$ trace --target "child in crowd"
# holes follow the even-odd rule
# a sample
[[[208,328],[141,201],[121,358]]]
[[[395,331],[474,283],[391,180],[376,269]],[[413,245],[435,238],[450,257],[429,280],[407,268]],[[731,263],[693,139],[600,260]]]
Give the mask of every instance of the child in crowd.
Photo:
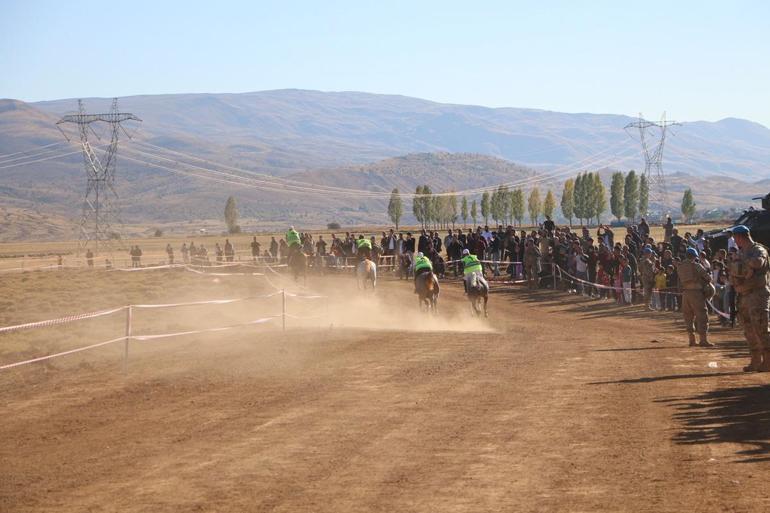
[[[609,291],[606,287],[610,287],[610,278],[603,265],[599,263],[597,273],[597,280],[598,284],[602,286],[599,290],[599,297],[603,299],[605,298],[609,298]]]
[[[632,279],[633,275],[631,266],[626,258],[622,258],[620,261],[622,284],[623,299],[626,304],[632,304]]]
[[[677,310],[678,298],[677,294],[678,278],[674,265],[669,265],[666,270],[666,285],[664,301],[665,309],[671,311]]]
[[[614,286],[614,291],[618,305],[624,305],[623,284],[623,264],[621,260],[617,260],[619,261],[615,267]]]
[[[662,296],[661,291],[664,292],[663,296],[665,296],[665,290],[667,287],[667,278],[666,271],[663,267],[659,265],[656,270],[654,288],[652,302],[652,308],[656,310],[664,310],[664,305],[661,298]]]

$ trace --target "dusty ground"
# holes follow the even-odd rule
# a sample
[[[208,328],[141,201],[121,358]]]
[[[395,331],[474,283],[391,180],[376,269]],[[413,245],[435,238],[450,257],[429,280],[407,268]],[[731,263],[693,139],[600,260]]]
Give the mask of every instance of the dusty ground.
[[[738,331],[714,329],[715,350],[688,349],[674,317],[546,292],[505,291],[493,294],[488,324],[471,321],[466,304],[455,284],[442,289],[440,316],[426,325],[413,311],[414,298],[406,282],[383,281],[375,299],[354,294],[350,281],[311,279],[309,289],[333,295],[319,307],[289,305],[296,314],[326,313],[322,328],[295,328],[285,337],[274,325],[132,345],[128,375],[120,373],[121,347],[110,347],[0,374],[0,511],[283,511],[287,512],[344,511],[595,511],[770,511],[770,376],[740,373],[746,355]],[[219,297],[261,289],[248,280],[197,281],[182,272],[150,272],[97,275],[104,307],[140,299],[146,290],[154,303],[174,298]],[[36,340],[30,333],[0,339],[0,363],[80,344],[62,326]],[[42,297],[48,287],[84,294],[92,280],[62,273],[55,278],[3,278],[5,290],[35,289]],[[197,312],[137,321],[146,332],[221,320],[224,313]],[[4,324],[34,320],[28,306],[41,300],[19,294],[18,310],[0,312]],[[48,308],[66,313],[80,310],[58,294],[50,294]],[[275,306],[258,304],[230,315],[241,319]],[[97,338],[121,327],[122,318],[93,329]],[[90,341],[88,328],[71,328]],[[343,323],[374,328],[341,327]]]

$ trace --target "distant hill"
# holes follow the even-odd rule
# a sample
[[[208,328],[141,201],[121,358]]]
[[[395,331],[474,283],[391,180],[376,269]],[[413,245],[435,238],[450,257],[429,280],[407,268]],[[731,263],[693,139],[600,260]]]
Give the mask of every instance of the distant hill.
[[[483,154],[534,167],[571,165],[587,159],[586,166],[595,162],[590,157],[605,151],[596,160],[599,164],[638,169],[643,166],[639,145],[622,129],[634,118],[608,114],[571,114],[520,108],[494,108],[445,104],[401,96],[348,92],[326,92],[299,90],[280,90],[237,94],[188,94],[121,97],[120,106],[144,119],[139,136],[161,146],[181,150],[191,150],[273,174],[289,174],[304,170],[368,162],[411,153],[442,152]],[[665,153],[667,171],[701,175],[729,175],[751,181],[770,177],[770,129],[751,121],[729,118],[715,123],[696,121],[671,129]],[[18,122],[0,125],[0,153],[14,151],[25,138],[39,132],[40,123],[20,129]],[[60,100],[31,104],[35,109],[52,115],[53,119],[76,108],[76,100]],[[107,110],[110,104],[108,99],[85,99],[88,111]],[[59,137],[58,131],[47,130],[44,139]]]
[[[581,170],[643,168],[638,144],[622,128],[634,118],[605,114],[566,114],[539,110],[451,105],[400,96],[291,90],[236,94],[194,94],[135,96],[120,99],[120,109],[133,112],[145,121],[128,129],[134,140],[123,139],[118,161],[118,183],[124,221],[135,224],[221,219],[225,197],[235,194],[243,216],[255,225],[292,221],[322,225],[331,220],[349,223],[385,222],[384,201],[316,193],[284,193],[282,184],[268,189],[231,184],[218,173],[261,173],[303,183],[389,192],[393,187],[412,192],[417,184],[428,183],[436,190],[464,189],[533,179],[539,173],[551,178],[536,180],[539,186],[560,191],[563,180]],[[0,99],[0,203],[26,220],[78,218],[85,184],[81,158],[75,145],[67,145],[55,124],[62,114],[75,111],[76,100],[30,103]],[[684,186],[693,186],[699,207],[743,206],[752,196],[765,193],[766,185],[751,185],[755,180],[770,180],[770,129],[746,120],[726,119],[715,123],[695,121],[673,129],[667,142],[664,162],[672,197],[680,197]],[[109,109],[108,99],[84,99],[89,113]],[[46,234],[46,229],[29,229],[23,233]],[[131,160],[136,159],[170,168],[164,169]],[[8,165],[33,160],[40,160],[25,166]],[[179,161],[199,167],[180,167]],[[21,156],[6,155],[30,150]]]
[[[538,173],[532,169],[497,158],[478,154],[420,153],[391,158],[365,165],[316,170],[293,174],[290,178],[303,182],[324,185],[344,184],[346,188],[387,191],[397,188],[403,192],[413,192],[418,185],[429,184],[434,190],[449,191],[494,185],[537,177]]]

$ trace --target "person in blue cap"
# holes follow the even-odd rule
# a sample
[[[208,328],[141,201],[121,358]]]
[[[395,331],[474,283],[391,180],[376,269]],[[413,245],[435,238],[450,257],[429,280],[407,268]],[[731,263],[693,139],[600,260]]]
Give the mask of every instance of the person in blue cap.
[[[686,258],[677,265],[677,273],[682,289],[682,313],[688,334],[690,346],[714,347],[708,340],[708,320],[707,299],[704,292],[704,287],[711,282],[711,274],[698,260],[698,251],[692,247],[686,249]],[[696,344],[695,332],[697,331],[700,344]]]
[[[745,372],[770,372],[770,335],[768,331],[768,317],[770,313],[770,286],[768,282],[770,275],[770,265],[768,261],[768,252],[766,248],[752,239],[749,228],[744,225],[738,225],[729,230],[732,234],[739,249],[738,260],[731,267],[731,282],[738,294],[738,314],[749,347],[751,358],[750,364],[744,367]]]

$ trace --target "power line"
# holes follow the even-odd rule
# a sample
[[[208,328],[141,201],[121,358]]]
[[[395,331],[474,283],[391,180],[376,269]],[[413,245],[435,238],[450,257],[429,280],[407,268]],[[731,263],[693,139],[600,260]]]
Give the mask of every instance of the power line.
[[[30,149],[13,153],[5,154],[0,155],[0,160],[17,155],[21,155],[25,153],[28,153],[32,151],[39,151],[46,148],[63,144],[65,144],[61,141],[49,144],[35,148]]]
[[[330,196],[347,196],[366,197],[372,199],[387,199],[391,194],[364,190],[344,189],[340,191],[331,191],[323,189],[292,184],[275,183],[216,170],[201,166],[182,162],[162,156],[130,148],[129,152],[168,162],[174,165],[186,167],[196,171],[191,171],[138,158],[128,155],[123,157],[134,162],[166,170],[181,175],[205,179],[225,184],[241,186],[272,192],[305,194],[312,193]],[[582,168],[595,166],[599,163],[598,154],[586,159],[581,163],[565,166],[553,172],[524,179],[518,181],[475,189],[471,189],[445,193],[437,193],[432,196],[445,196],[475,194],[482,192],[492,192],[502,185],[511,187],[535,185],[542,182],[557,179],[562,176],[573,173]],[[617,163],[620,157],[631,152],[633,148],[628,148],[619,154],[614,155],[613,159],[602,163],[600,167],[606,167]],[[413,193],[406,193],[401,196],[409,198],[421,196]],[[612,148],[608,148],[599,153],[605,153]],[[589,160],[593,162],[584,162]]]
[[[130,150],[145,156],[162,160],[167,162],[218,175],[223,180],[227,180],[227,183],[240,184],[248,182],[253,185],[260,184],[264,189],[279,192],[312,193],[385,199],[390,197],[391,191],[376,191],[335,187],[295,181],[248,171],[228,165],[221,164],[173,150],[169,150],[149,143],[143,144],[217,166],[226,169],[231,169],[241,173],[259,176],[260,178],[239,175],[184,162],[161,155],[147,152],[132,148]],[[615,149],[624,144],[621,140],[619,143],[585,158],[577,163],[561,167],[542,175],[538,175],[521,180],[472,189],[458,191],[432,194],[435,196],[448,196],[464,194],[469,195],[492,192],[502,185],[512,187],[538,183],[571,173],[583,167],[595,166],[599,160],[598,157]],[[411,198],[419,195],[412,193],[402,193],[402,197]],[[155,166],[163,169],[168,166]],[[622,152],[627,153],[630,148]]]
[[[14,163],[16,164],[4,165],[0,165],[0,169],[5,169],[22,166],[35,163],[57,159],[64,157],[83,153],[79,149],[78,151],[68,152],[64,153],[37,159],[29,161]]]

